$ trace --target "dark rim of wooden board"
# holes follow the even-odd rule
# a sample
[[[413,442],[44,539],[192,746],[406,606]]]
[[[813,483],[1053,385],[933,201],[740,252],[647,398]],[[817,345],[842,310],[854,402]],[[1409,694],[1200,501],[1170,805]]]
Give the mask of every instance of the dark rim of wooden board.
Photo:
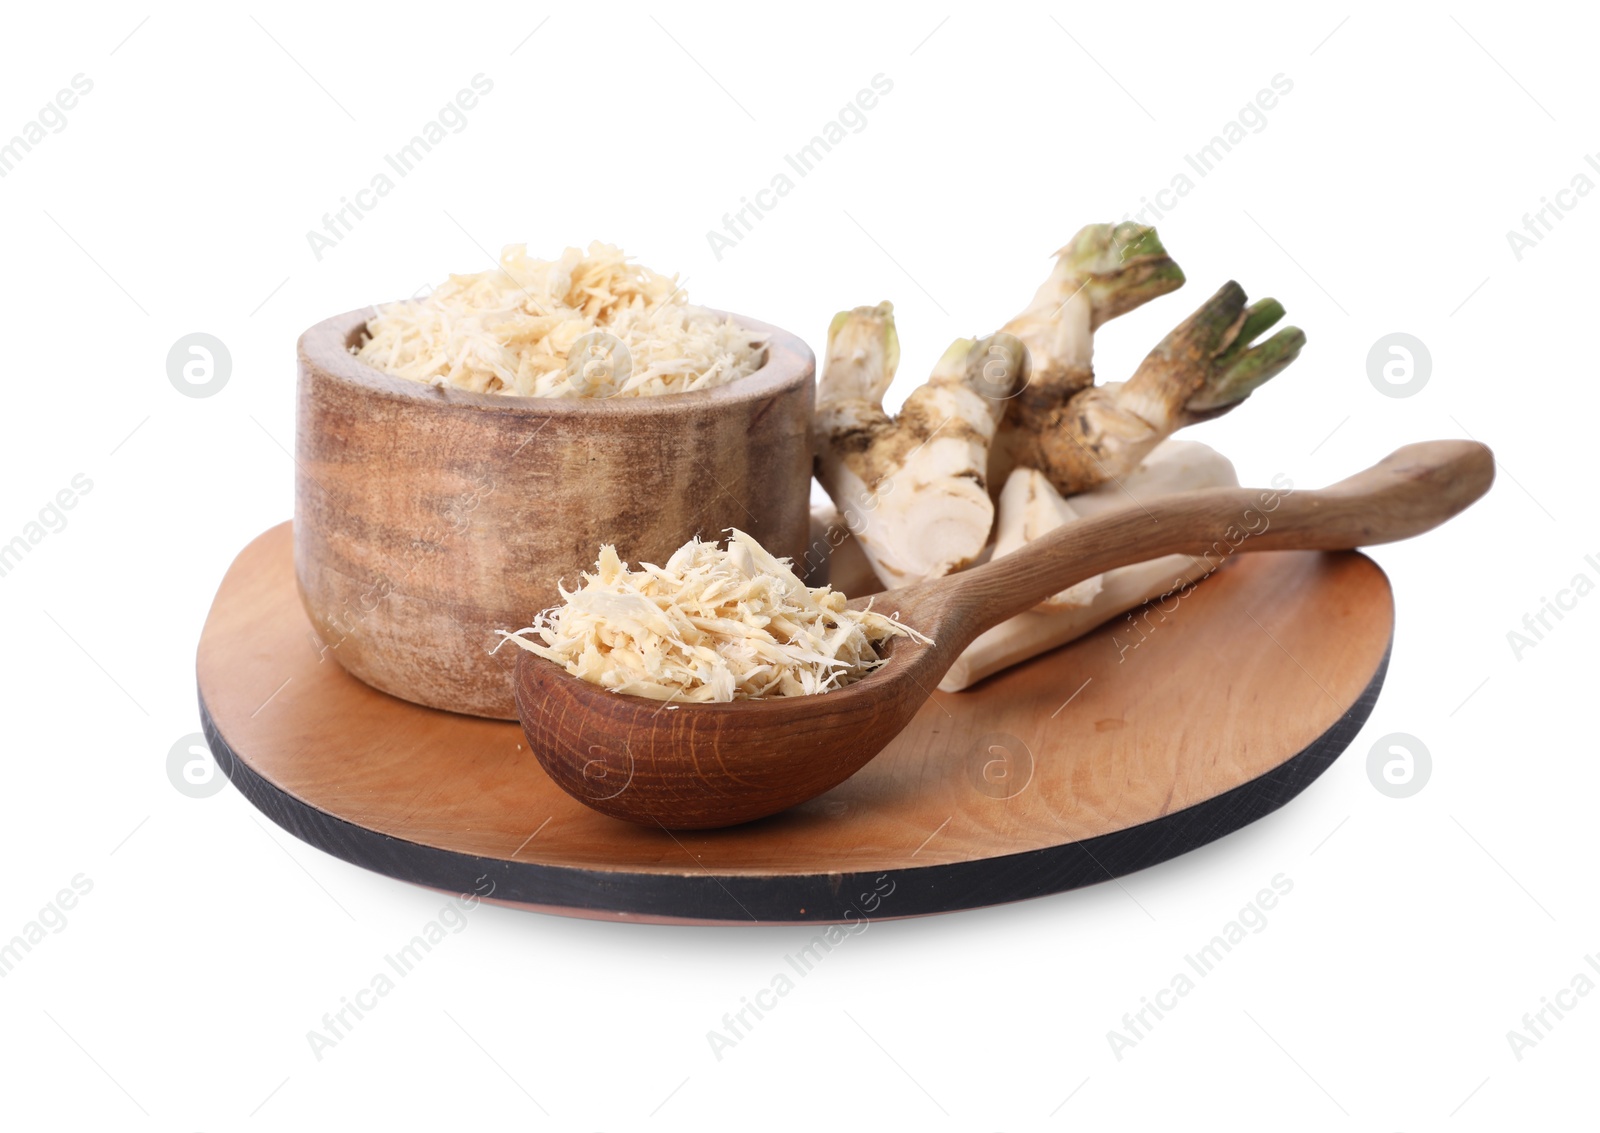
[[[1365,724],[1382,686],[1392,643],[1392,605],[1369,678],[1344,711],[1319,735],[1269,769],[1190,806],[1099,835],[1022,852],[877,869],[779,873],[696,868],[687,849],[681,869],[595,868],[482,855],[431,845],[365,827],[285,790],[259,771],[219,725],[203,690],[208,675],[202,649],[200,708],[204,732],[219,766],[251,804],[298,838],[337,857],[388,876],[450,893],[483,892],[492,881],[492,901],[569,916],[648,922],[708,924],[837,923],[918,916],[1002,904],[1054,894],[1129,874],[1206,845],[1284,806],[1330,766]],[[1317,558],[1312,552],[1244,556],[1222,569],[1265,570],[1267,559]],[[1362,555],[1320,555],[1323,560],[1357,560],[1389,594],[1382,572]],[[282,573],[289,575],[287,523],[261,538],[281,541]],[[283,609],[273,616],[303,618],[285,580]],[[362,696],[376,695],[330,663],[324,673],[352,683]],[[893,896],[880,905],[869,898],[892,884]],[[436,712],[395,700],[406,712]],[[306,759],[326,759],[334,753],[307,751]],[[1188,601],[1202,602],[1208,581]],[[708,832],[692,832],[671,837],[692,840]],[[481,724],[473,717],[438,716]],[[226,581],[217,602],[228,599]]]

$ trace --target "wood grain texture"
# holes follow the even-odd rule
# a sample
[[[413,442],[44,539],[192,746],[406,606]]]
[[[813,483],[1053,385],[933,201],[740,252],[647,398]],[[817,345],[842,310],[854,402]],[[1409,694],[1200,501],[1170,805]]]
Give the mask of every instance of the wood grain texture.
[[[1135,501],[1057,528],[1018,550],[963,572],[850,601],[853,607],[886,610],[927,637],[889,639],[884,664],[860,680],[822,695],[737,700],[723,703],[677,703],[615,692],[568,674],[563,667],[527,652],[517,660],[515,684],[520,717],[531,748],[553,780],[572,796],[606,815],[671,830],[719,828],[772,815],[820,795],[858,772],[915,717],[950,666],[976,635],[1066,587],[1110,569],[1175,553],[1200,557],[1207,570],[1235,556],[1285,550],[1334,550],[1388,542],[1424,533],[1463,510],[1489,489],[1495,471],[1489,450],[1473,441],[1446,440],[1407,445],[1370,468],[1322,490],[1212,488]],[[1168,600],[1179,602],[1204,571],[1172,579]]]
[[[1324,769],[1360,729],[1381,684],[1393,623],[1392,597],[1382,572],[1361,554],[1280,552],[1237,558],[1164,611],[1153,606],[964,692],[936,695],[883,753],[847,782],[793,811],[732,829],[675,834],[612,820],[574,801],[543,773],[516,725],[427,709],[374,691],[331,662],[296,599],[287,523],[264,534],[241,553],[222,584],[202,635],[197,664],[201,709],[217,760],[247,798],[292,833],[342,858],[408,881],[460,893],[487,875],[497,900],[579,916],[728,923],[830,921],[918,915],[1037,897],[1141,869],[1216,839],[1283,805]]]
[[[329,656],[368,684],[421,704],[503,719],[516,718],[510,683],[514,649],[491,655],[500,629],[518,629],[558,600],[557,580],[575,582],[607,541],[628,561],[662,561],[690,537],[720,538],[725,527],[741,526],[777,553],[800,557],[807,547],[814,359],[803,342],[781,330],[739,317],[741,325],[770,334],[766,365],[744,379],[705,391],[649,398],[537,399],[445,389],[383,374],[350,355],[373,311],[364,308],[312,326],[300,340],[297,426],[296,569],[305,607]]]

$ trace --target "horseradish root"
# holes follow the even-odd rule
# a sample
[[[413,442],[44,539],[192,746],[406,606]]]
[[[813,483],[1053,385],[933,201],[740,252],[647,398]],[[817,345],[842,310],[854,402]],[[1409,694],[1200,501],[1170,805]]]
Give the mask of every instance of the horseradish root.
[[[1027,373],[1027,353],[1015,336],[1002,332],[981,340],[957,339],[937,362],[928,381],[908,397],[898,417],[891,418],[881,406],[900,354],[890,303],[842,312],[832,321],[816,402],[817,476],[846,517],[880,578],[890,586],[943,575],[974,562],[988,543],[995,515],[987,479],[990,442],[1007,402]]]
[[[1093,384],[1092,335],[1103,323],[1182,286],[1186,278],[1160,242],[1154,229],[1125,222],[1119,225],[1096,224],[1081,229],[1068,244],[1056,253],[1055,267],[1024,310],[1005,325],[1004,330],[1017,336],[1029,348],[1032,364],[1031,379],[1010,412],[1031,406],[1054,408],[1078,390]]]
[[[1217,565],[1203,557],[1177,554],[1108,571],[1069,589],[1056,597],[979,635],[957,659],[938,686],[943,691],[959,691],[992,674],[1073,640],[1132,608],[1195,583]],[[1225,457],[1203,444],[1167,439],[1117,485],[1107,484],[1061,501],[1074,514],[1064,522],[1071,524],[1127,503],[1130,497],[1141,502],[1177,492],[1238,485],[1235,469]],[[1027,521],[1008,511],[1008,498],[1002,493],[998,526],[1003,534],[1013,525]],[[1038,501],[1028,500],[1022,506],[1040,508]]]
[[[724,549],[696,538],[680,547],[663,566],[645,564],[631,571],[609,544],[601,548],[594,575],[586,573],[578,590],[559,589],[564,603],[542,613],[530,627],[502,637],[564,668],[569,674],[614,691],[669,701],[696,703],[824,693],[859,679],[882,663],[876,644],[901,634],[920,641],[930,640],[887,615],[846,607],[846,597],[828,587],[808,588],[795,575],[788,560],[772,556],[752,537],[734,528]]]
[[[424,298],[386,305],[367,325],[368,338],[354,351],[362,361],[387,373],[435,385],[529,397],[636,397],[687,392],[722,385],[754,372],[762,364],[764,336],[742,329],[730,319],[689,304],[676,280],[629,262],[620,249],[595,241],[585,253],[570,247],[555,262],[530,258],[522,244],[506,246],[495,269],[472,275],[455,275]]]
[[[1072,504],[1058,493],[1045,475],[1033,469],[1019,467],[1013,470],[998,498],[993,557],[997,558],[1018,550],[1058,527],[1079,517]],[[1093,576],[1045,599],[1039,604],[1039,608],[1073,607],[1086,605],[1101,589],[1100,576]]]
[[[1247,307],[1244,290],[1231,280],[1154,348],[1127,382],[1081,388],[1053,411],[1031,405],[1008,420],[1004,442],[1008,456],[1018,465],[1040,470],[1064,496],[1127,476],[1159,442],[1181,427],[1228,412],[1297,358],[1306,338],[1298,328],[1285,328],[1257,345],[1255,340],[1285,315],[1277,300],[1263,299]]]
[[[1002,485],[1018,462],[1015,441],[1054,424],[1056,414],[1076,392],[1093,385],[1093,333],[1105,322],[1184,285],[1182,269],[1168,256],[1153,228],[1127,223],[1087,225],[1058,253],[1052,273],[1038,289],[1027,307],[1002,328],[1018,337],[1030,350],[1030,379],[1007,408],[989,459],[990,484]]]
[[[1128,223],[1085,226],[1057,255],[1053,270],[1025,308],[991,339],[959,342],[944,356],[929,383],[911,394],[897,420],[881,408],[900,353],[889,303],[842,313],[833,320],[818,401],[818,477],[834,501],[843,524],[883,585],[892,587],[939,576],[1018,549],[1047,533],[1127,500],[1133,483],[1152,496],[1235,482],[1230,464],[1206,447],[1167,441],[1177,429],[1228,412],[1292,362],[1304,345],[1305,334],[1290,326],[1258,342],[1285,314],[1273,298],[1248,304],[1243,288],[1230,281],[1155,347],[1126,382],[1096,384],[1093,361],[1094,332],[1106,322],[1183,285],[1184,275],[1150,227]],[[1187,556],[1173,556],[1084,580],[977,638],[940,687],[954,690],[1068,640],[1205,570]],[[988,373],[981,366],[986,351],[1006,359]]]

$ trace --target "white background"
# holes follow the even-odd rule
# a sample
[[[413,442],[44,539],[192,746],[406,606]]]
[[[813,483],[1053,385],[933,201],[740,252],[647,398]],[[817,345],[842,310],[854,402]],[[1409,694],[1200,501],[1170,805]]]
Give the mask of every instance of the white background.
[[[0,139],[14,133],[79,72],[94,88],[0,183],[6,354],[0,542],[82,472],[94,488],[0,585],[7,677],[5,790],[0,795],[0,940],[18,932],[80,872],[94,889],[0,984],[0,1100],[6,1126],[92,1128],[688,1128],[831,1123],[972,1129],[1093,1127],[1506,1128],[1591,1110],[1600,995],[1587,998],[1519,1061],[1505,1037],[1597,954],[1594,686],[1599,597],[1587,597],[1519,660],[1506,635],[1600,556],[1593,504],[1595,193],[1518,261],[1505,238],[1599,151],[1590,24],[1581,8],[1193,6],[675,8],[274,5],[253,9],[28,5],[4,15]],[[833,311],[892,297],[905,347],[897,401],[955,336],[992,330],[1018,307],[1080,224],[1127,216],[1279,73],[1294,90],[1158,227],[1191,285],[1105,328],[1097,368],[1113,379],[1227,277],[1282,300],[1310,341],[1300,361],[1237,413],[1192,433],[1227,452],[1245,482],[1327,483],[1414,439],[1473,435],[1496,448],[1502,475],[1489,497],[1445,530],[1373,553],[1392,579],[1399,609],[1392,667],[1372,719],[1344,757],[1287,809],[1217,844],[1116,883],[1020,905],[875,926],[839,950],[720,1062],[704,1037],[812,933],[800,928],[720,929],[597,924],[485,907],[321,1062],[304,1036],[436,913],[444,898],[360,870],[294,841],[228,789],[193,800],[167,782],[167,750],[197,727],[192,653],[215,586],[238,549],[291,512],[294,339],[315,320],[487,265],[484,250],[523,240],[545,255],[598,236],[687,281],[693,299],[789,327],[820,349]],[[1267,925],[1119,1062],[1105,1036],[1277,873],[1295,882]],[[478,72],[495,87],[454,133],[319,263],[305,237]],[[880,72],[894,90],[739,246],[716,259],[705,236]],[[1385,798],[1367,778],[1367,750],[1389,732],[1414,734],[1433,754],[1433,776],[1413,798]],[[222,338],[234,372],[216,397],[184,397],[166,379],[167,349],[192,330]],[[1394,330],[1426,342],[1433,374],[1415,397],[1387,397],[1367,379],[1368,348]]]

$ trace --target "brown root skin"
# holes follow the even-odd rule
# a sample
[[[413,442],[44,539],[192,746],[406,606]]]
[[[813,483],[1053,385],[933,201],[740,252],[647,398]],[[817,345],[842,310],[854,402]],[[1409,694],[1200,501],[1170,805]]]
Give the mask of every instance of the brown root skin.
[[[1050,414],[1058,409],[1075,393],[1094,384],[1094,373],[1092,367],[1057,367],[1042,372],[1036,371],[1028,385],[1018,393],[1006,412],[1006,422],[1008,426],[1015,422]]]
[[[899,415],[892,419],[878,405],[858,399],[824,403],[820,393],[818,411],[819,447],[824,455],[844,462],[872,491],[907,466],[934,438],[971,444],[977,452],[987,451],[996,424],[1016,386],[1026,379],[1028,354],[1017,339],[1002,332],[981,340],[957,340],[940,360],[928,381],[908,395]],[[951,474],[973,480],[980,487],[987,486],[983,466],[951,470]],[[951,402],[952,395],[971,394],[982,401]],[[834,320],[842,335],[852,328]]]
[[[1028,352],[1018,339],[1002,332],[981,340],[959,339],[941,356],[928,381],[910,394],[897,418],[890,418],[880,406],[888,365],[898,354],[888,305],[844,312],[833,321],[816,410],[818,440],[816,473],[842,513],[854,519],[852,530],[881,580],[889,586],[940,576],[970,564],[984,551],[994,522],[985,477],[989,445],[1008,400],[1027,375]]]
[[[1129,472],[1160,437],[1147,421],[1121,408],[1113,388],[1092,385],[1073,396],[1066,404],[1032,421],[1021,423],[1010,439],[1014,464],[1042,471],[1063,497],[1084,491]]]
[[[1101,325],[1183,285],[1184,275],[1162,246],[1154,228],[1129,223],[1085,225],[1056,255],[1055,267],[1025,309],[1001,329],[1020,338],[1032,356],[1033,375],[1025,396],[1059,405],[1078,390],[1092,384],[1092,334]]]
[[[908,400],[899,417],[879,428],[864,432],[868,439],[864,445],[854,436],[847,436],[846,446],[840,446],[845,462],[870,489],[876,491],[888,480],[907,467],[907,463],[935,436],[986,446],[989,438],[965,422],[944,419],[914,405]],[[955,475],[974,475],[970,471]],[[985,482],[979,477],[977,482],[981,485]]]
[[[1305,341],[1297,328],[1287,328],[1253,346],[1251,340],[1283,316],[1282,306],[1269,298],[1247,308],[1245,292],[1231,280],[1151,351],[1127,383],[1084,388],[1055,409],[1019,403],[1008,420],[1007,454],[1016,464],[1040,469],[1063,496],[1081,492],[1129,474],[1161,440],[1183,426],[1226,413],[1294,360]]]
[[[1285,313],[1271,298],[1249,305],[1242,287],[1231,280],[1156,346],[1126,383],[1096,386],[1092,366],[1093,331],[1105,322],[1183,284],[1183,274],[1162,248],[1153,228],[1127,224],[1087,226],[1059,253],[1053,270],[1026,309],[988,340],[958,340],[941,358],[928,381],[909,396],[898,418],[889,418],[880,405],[899,355],[890,305],[842,311],[830,326],[826,363],[817,398],[818,477],[843,512],[857,504],[866,515],[857,539],[887,586],[934,577],[959,569],[981,555],[993,531],[994,498],[1016,467],[1038,470],[1063,497],[1130,475],[1160,442],[1182,426],[1226,413],[1295,359],[1305,336],[1291,327],[1256,342]]]
[[[1101,325],[1185,284],[1183,272],[1167,254],[1154,228],[1129,223],[1086,225],[1057,254],[1056,265],[1026,308],[1003,328],[1019,337],[1031,353],[1031,375],[1007,407],[990,452],[987,473],[991,493],[997,494],[1015,467],[1036,465],[1036,438],[1052,429],[1070,399],[1094,385],[1092,354],[1094,332]]]

